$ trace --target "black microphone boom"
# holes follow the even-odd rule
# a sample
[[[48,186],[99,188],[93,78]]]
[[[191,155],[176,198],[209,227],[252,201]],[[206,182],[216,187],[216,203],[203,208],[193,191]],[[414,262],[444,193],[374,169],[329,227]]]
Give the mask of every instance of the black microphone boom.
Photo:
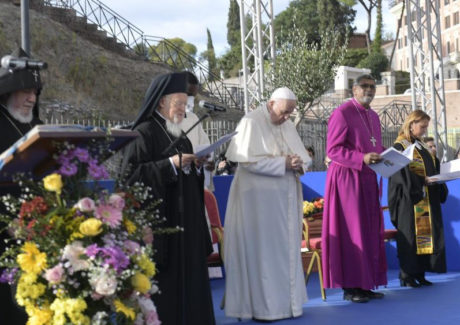
[[[222,106],[215,104],[207,102],[203,100],[201,100],[198,105],[202,108],[206,108],[210,110],[219,111],[223,112],[226,111],[226,108]]]
[[[1,60],[1,67],[8,69],[16,70],[21,69],[32,69],[36,70],[45,69],[47,68],[47,63],[42,61],[30,59],[25,57],[19,57],[19,58],[8,55],[4,56]]]

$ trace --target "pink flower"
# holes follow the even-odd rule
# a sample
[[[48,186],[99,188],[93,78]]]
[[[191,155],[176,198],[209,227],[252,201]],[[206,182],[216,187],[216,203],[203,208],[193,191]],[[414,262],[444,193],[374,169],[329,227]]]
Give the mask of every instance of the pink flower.
[[[57,264],[56,266],[50,269],[48,269],[45,273],[45,279],[49,282],[54,284],[55,283],[60,283],[62,280],[64,273],[64,269],[62,265],[63,264]]]
[[[136,242],[130,240],[126,240],[123,242],[123,246],[126,251],[128,254],[129,255],[133,255],[139,253],[140,249],[140,245]]]
[[[116,194],[112,194],[109,198],[109,204],[115,208],[122,210],[125,206],[125,201],[120,195]]]
[[[83,212],[87,212],[94,211],[95,207],[96,207],[94,201],[91,199],[87,197],[80,199],[76,205],[79,210]]]
[[[142,230],[143,240],[145,244],[152,244],[153,242],[153,233],[151,228],[149,227],[144,227]]]
[[[122,219],[122,215],[121,211],[109,205],[99,205],[95,210],[95,217],[101,220],[112,228],[119,226]]]

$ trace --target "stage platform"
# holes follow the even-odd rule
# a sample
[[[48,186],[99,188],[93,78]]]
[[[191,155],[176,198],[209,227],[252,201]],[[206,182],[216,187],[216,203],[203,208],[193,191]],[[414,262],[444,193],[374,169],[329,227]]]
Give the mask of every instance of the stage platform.
[[[374,300],[363,304],[351,303],[342,299],[342,289],[330,289],[326,290],[327,299],[324,303],[321,298],[317,273],[312,274],[307,287],[308,301],[303,307],[303,315],[297,318],[278,321],[273,323],[277,325],[345,325],[366,324],[379,325],[383,324],[400,325],[410,324],[425,325],[451,325],[460,324],[460,272],[451,272],[444,274],[427,274],[426,278],[434,283],[432,287],[411,288],[399,287],[398,270],[388,270],[388,287],[377,290],[385,294],[384,298],[380,300]],[[224,311],[219,308],[224,293],[225,279],[213,279],[211,282],[216,320],[217,325],[262,324],[246,319],[240,322],[236,319],[225,317]]]

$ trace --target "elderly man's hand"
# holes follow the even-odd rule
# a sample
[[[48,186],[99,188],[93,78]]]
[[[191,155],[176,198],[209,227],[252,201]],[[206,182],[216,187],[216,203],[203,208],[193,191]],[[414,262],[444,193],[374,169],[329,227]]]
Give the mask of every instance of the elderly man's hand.
[[[182,167],[190,166],[192,162],[196,159],[196,156],[193,154],[189,154],[185,153],[183,154],[182,155]],[[176,168],[178,168],[180,167],[179,162],[179,155],[175,155],[171,157]]]
[[[302,170],[303,162],[301,158],[297,155],[289,155],[287,156],[286,157],[286,169],[289,170],[300,171]]]

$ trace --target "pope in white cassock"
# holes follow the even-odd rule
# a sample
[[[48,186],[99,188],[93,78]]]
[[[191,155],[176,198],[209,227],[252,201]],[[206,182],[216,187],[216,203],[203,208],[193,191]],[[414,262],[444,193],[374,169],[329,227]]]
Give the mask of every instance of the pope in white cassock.
[[[289,88],[279,88],[274,91],[269,101],[243,117],[237,128],[238,132],[232,141],[226,153],[228,160],[239,163],[231,186],[225,218],[225,240],[224,251],[226,275],[225,314],[231,317],[273,320],[301,316],[302,306],[307,299],[300,252],[302,224],[302,191],[299,175],[304,173],[308,164],[311,160],[293,124],[289,119],[296,106],[296,96]]]

